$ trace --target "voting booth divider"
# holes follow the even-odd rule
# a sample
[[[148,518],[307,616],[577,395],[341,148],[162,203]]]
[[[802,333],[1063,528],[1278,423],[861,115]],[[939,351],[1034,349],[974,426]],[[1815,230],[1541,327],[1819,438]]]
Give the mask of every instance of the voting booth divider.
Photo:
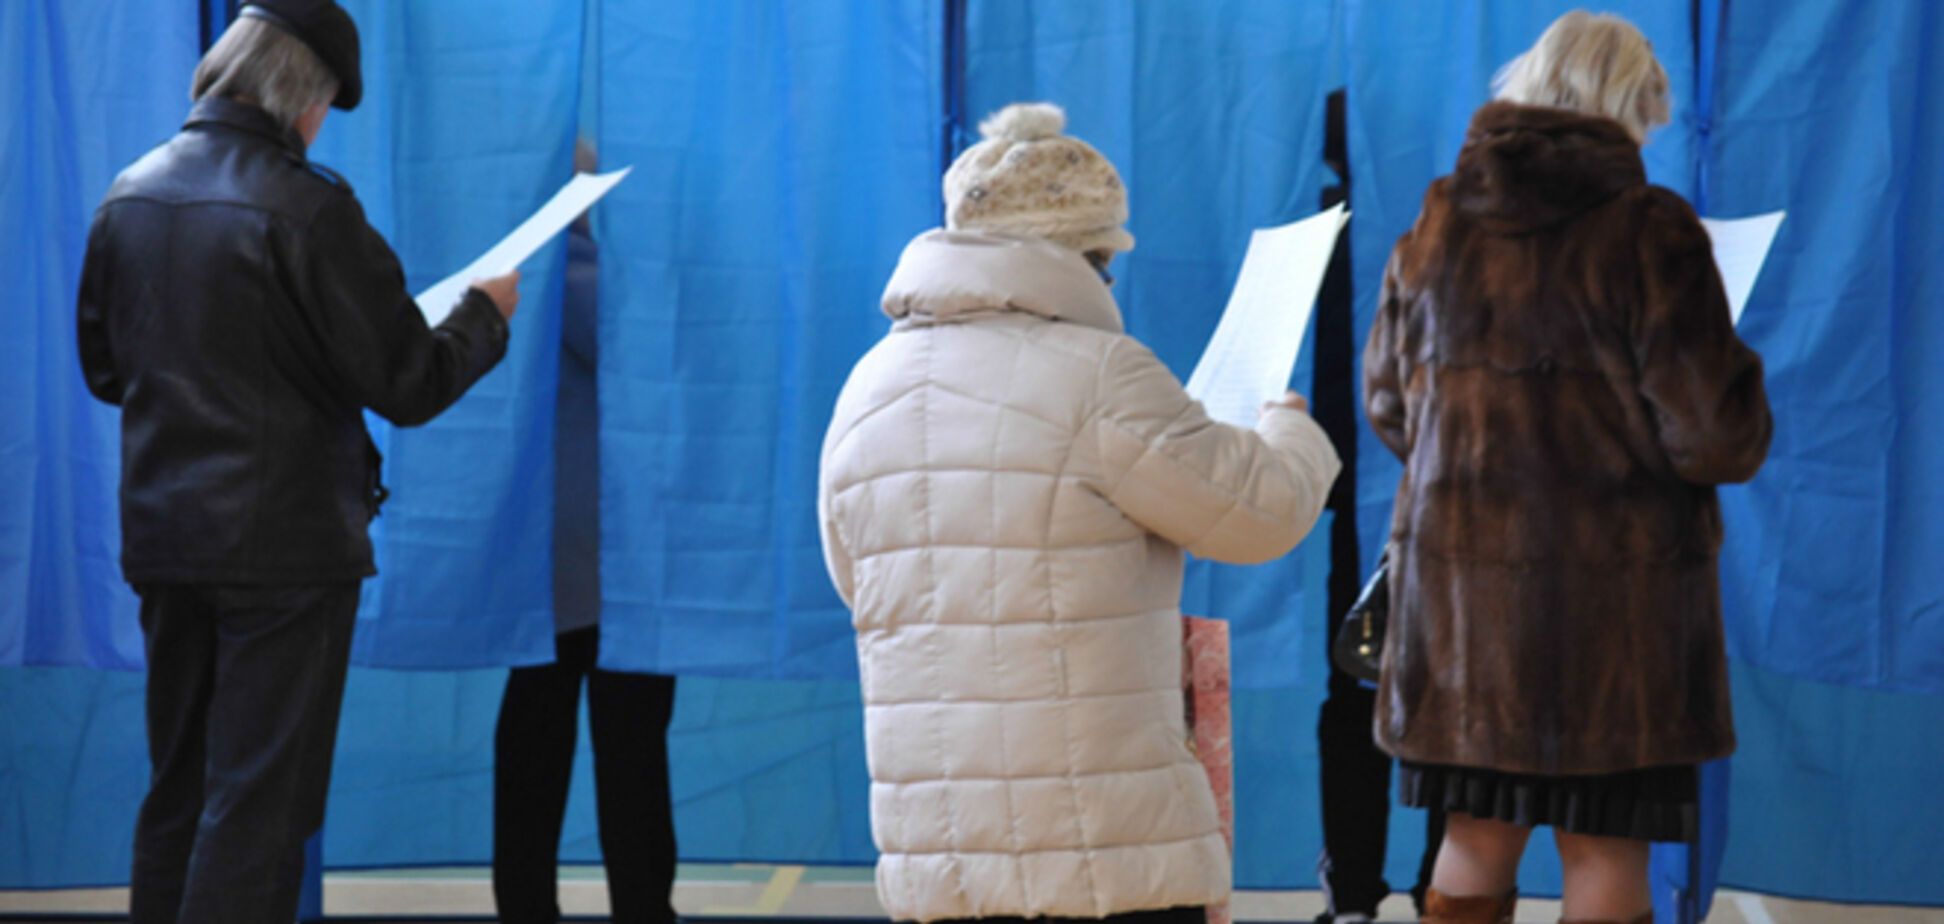
[[[851,362],[887,329],[876,296],[906,240],[940,221],[939,173],[984,114],[1019,99],[1053,99],[1128,180],[1138,248],[1115,267],[1128,328],[1186,380],[1211,339],[1254,232],[1311,217],[1328,173],[1321,159],[1325,95],[1347,86],[1356,337],[1367,331],[1383,263],[1433,177],[1448,170],[1492,72],[1573,4],[1451,0],[1401,15],[1377,0],[1159,0],[1155,2],[610,0],[570,3],[346,1],[365,41],[365,104],[331,117],[312,156],[344,174],[420,292],[465,267],[569,181],[576,138],[593,141],[604,171],[632,168],[592,215],[601,250],[601,421],[605,667],[682,675],[671,742],[678,820],[686,859],[856,864],[873,860],[851,628],[817,554],[813,472],[828,410]],[[1695,911],[1712,882],[1822,899],[1944,904],[1944,808],[1930,784],[1944,757],[1944,591],[1934,571],[1944,538],[1944,245],[1944,126],[1944,10],[1903,0],[1627,2],[1612,5],[1647,31],[1673,80],[1676,116],[1643,150],[1652,177],[1721,219],[1785,212],[1739,327],[1766,360],[1778,426],[1774,456],[1753,484],[1724,491],[1729,543],[1722,562],[1741,752],[1708,772],[1707,834],[1698,851],[1663,851],[1656,872],[1663,909]],[[0,55],[13,78],[0,139],[0,244],[15,294],[0,307],[0,797],[0,889],[125,883],[133,811],[145,785],[140,634],[116,562],[117,417],[87,397],[73,358],[72,297],[90,213],[115,173],[180,125],[188,76],[224,3],[20,0],[0,22]],[[374,426],[394,496],[374,528],[382,572],[365,589],[322,857],[333,868],[483,863],[490,848],[491,736],[505,669],[551,659],[551,453],[563,250],[556,241],[530,259],[508,360],[450,413],[419,431]],[[1328,523],[1286,560],[1254,569],[1191,563],[1183,610],[1226,620],[1230,641],[1238,885],[1312,888],[1319,833],[1313,728],[1328,652]],[[1357,526],[1367,558],[1380,546],[1398,470],[1368,433],[1359,453]],[[597,859],[586,755],[581,756],[562,857]],[[1403,810],[1393,815],[1391,882],[1411,880],[1422,822]],[[1520,881],[1529,893],[1557,890],[1556,860],[1538,839]],[[1306,339],[1292,381],[1308,392],[1316,345]]]

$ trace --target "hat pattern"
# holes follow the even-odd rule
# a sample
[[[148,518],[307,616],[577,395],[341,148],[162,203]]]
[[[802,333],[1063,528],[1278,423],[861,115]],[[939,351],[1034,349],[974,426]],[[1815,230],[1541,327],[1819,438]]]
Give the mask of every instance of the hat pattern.
[[[1027,102],[1007,107],[980,124],[984,140],[965,151],[947,172],[944,184],[948,227],[1048,238],[1076,250],[1131,250],[1134,239],[1122,228],[1128,217],[1127,195],[1113,164],[1086,142],[1062,134],[1066,115],[1057,105]]]

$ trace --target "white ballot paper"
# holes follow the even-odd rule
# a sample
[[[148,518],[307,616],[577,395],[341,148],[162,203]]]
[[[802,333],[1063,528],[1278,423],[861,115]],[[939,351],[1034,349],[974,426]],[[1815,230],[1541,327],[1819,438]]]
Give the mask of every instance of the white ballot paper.
[[[435,326],[443,321],[458,304],[472,282],[505,274],[518,267],[618,184],[631,171],[631,167],[605,174],[578,174],[535,213],[471,264],[442,280],[415,298],[429,325]]]
[[[1239,426],[1254,427],[1264,402],[1280,398],[1287,390],[1324,276],[1340,232],[1350,213],[1341,205],[1291,224],[1254,231],[1233,291],[1210,342],[1186,385],[1189,394],[1202,402],[1213,419]]]
[[[1701,219],[1711,239],[1714,253],[1730,306],[1732,320],[1738,324],[1764,262],[1786,213],[1783,210],[1739,219]]]

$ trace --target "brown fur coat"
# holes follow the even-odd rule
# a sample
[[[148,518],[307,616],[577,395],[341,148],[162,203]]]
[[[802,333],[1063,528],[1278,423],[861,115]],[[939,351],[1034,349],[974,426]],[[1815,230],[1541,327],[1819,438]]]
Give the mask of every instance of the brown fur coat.
[[[1600,773],[1721,758],[1734,748],[1716,571],[1722,526],[1714,485],[1751,479],[1766,456],[1772,430],[1760,359],[1736,337],[1708,237],[1685,200],[1646,181],[1637,146],[1617,123],[1566,111],[1493,103],[1476,114],[1455,172],[1431,185],[1416,224],[1393,250],[1365,358],[1365,406],[1377,435],[1406,462],[1393,519],[1393,613],[1379,692],[1376,738],[1387,751],[1412,761],[1554,775]]]

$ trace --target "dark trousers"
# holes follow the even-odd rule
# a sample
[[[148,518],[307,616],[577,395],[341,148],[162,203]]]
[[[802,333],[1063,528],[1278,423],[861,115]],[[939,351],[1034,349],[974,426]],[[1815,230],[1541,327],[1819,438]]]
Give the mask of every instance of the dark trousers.
[[[556,663],[511,670],[500,713],[495,744],[493,887],[501,921],[507,924],[550,924],[559,920],[557,897],[558,854],[576,744],[580,689],[586,680],[593,750],[599,832],[614,922],[619,924],[668,923],[676,918],[670,902],[677,857],[669,782],[666,735],[674,700],[674,677],[608,672],[597,668],[598,628],[590,628],[558,635]]]
[[[130,915],[133,924],[286,924],[297,918],[306,840],[322,823],[360,587],[353,582],[312,586],[139,585],[147,658],[147,728],[152,769],[151,786],[140,810],[135,836]]]
[[[1317,871],[1332,914],[1361,913],[1375,917],[1377,907],[1392,889],[1384,878],[1391,793],[1392,758],[1373,743],[1375,693],[1331,664],[1328,695],[1321,708],[1318,726],[1324,847]],[[1444,813],[1434,810],[1427,812],[1426,843],[1412,895],[1421,912],[1445,826]]]
[[[1183,906],[1173,908],[1121,913],[1099,918],[1072,918],[1050,917],[1033,918],[1011,917],[990,917],[940,921],[933,924],[1042,924],[1206,924],[1206,909],[1198,906]]]

